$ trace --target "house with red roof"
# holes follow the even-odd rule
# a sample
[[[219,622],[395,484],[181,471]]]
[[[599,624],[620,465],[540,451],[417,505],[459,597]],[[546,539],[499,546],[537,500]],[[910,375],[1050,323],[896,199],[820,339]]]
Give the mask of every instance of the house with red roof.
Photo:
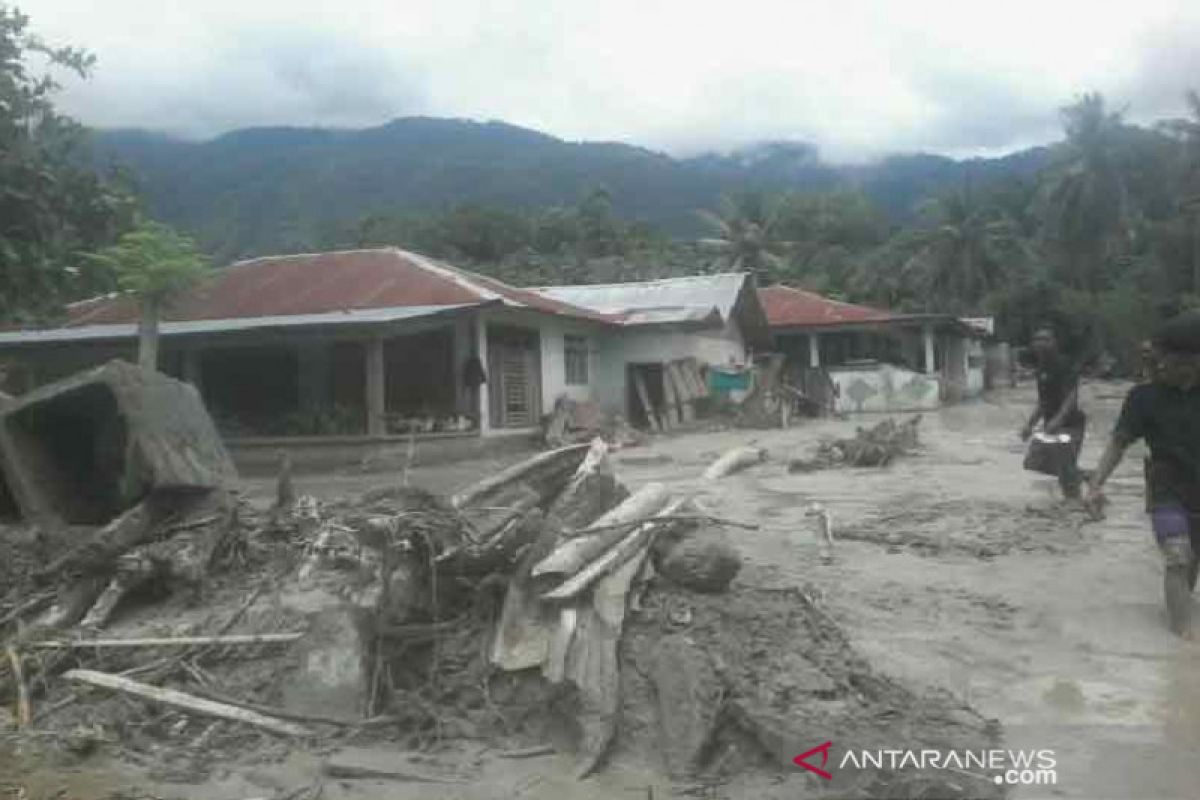
[[[703,363],[745,363],[749,349],[769,347],[767,323],[750,276],[734,274],[612,286],[520,288],[413,252],[386,248],[254,258],[218,269],[172,304],[161,323],[160,370],[196,385],[223,433],[237,443],[271,447],[283,437],[334,435],[380,440],[413,435],[452,436],[527,431],[536,427],[561,396],[628,414],[637,404],[631,386],[639,368],[652,401],[669,393],[671,364],[687,358]],[[130,295],[115,294],[72,304],[58,327],[0,331],[0,360],[8,379],[3,387],[20,392],[117,357],[135,361],[138,309]]]
[[[757,290],[770,328],[773,349],[786,355],[785,368],[794,386],[811,385],[810,371],[818,370],[828,375],[836,390],[839,411],[899,411],[935,409],[941,402],[979,395],[984,389],[984,340],[988,333],[982,320],[963,320],[948,314],[906,314],[840,301],[803,289],[778,285]]]

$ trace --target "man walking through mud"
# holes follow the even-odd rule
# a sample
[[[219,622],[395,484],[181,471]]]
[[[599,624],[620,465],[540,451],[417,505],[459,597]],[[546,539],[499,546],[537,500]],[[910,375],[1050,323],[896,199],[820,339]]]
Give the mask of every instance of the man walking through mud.
[[[1164,593],[1170,629],[1179,635],[1190,636],[1191,595],[1200,565],[1200,335],[1200,315],[1190,315],[1192,324],[1182,317],[1167,323],[1156,345],[1155,362],[1148,370],[1149,379],[1130,389],[1109,443],[1089,483],[1087,506],[1098,510],[1103,503],[1102,486],[1120,462],[1127,448],[1138,439],[1145,439],[1150,451],[1149,468],[1145,471],[1147,503],[1154,535],[1164,560]]]
[[[1080,499],[1083,480],[1077,464],[1085,433],[1086,417],[1078,405],[1078,373],[1059,350],[1056,333],[1048,326],[1043,326],[1036,331],[1031,344],[1036,364],[1038,403],[1021,432],[1021,438],[1028,441],[1040,419],[1043,423],[1043,431],[1049,435],[1067,434],[1070,438],[1070,450],[1059,466],[1058,480],[1065,497],[1069,499]]]

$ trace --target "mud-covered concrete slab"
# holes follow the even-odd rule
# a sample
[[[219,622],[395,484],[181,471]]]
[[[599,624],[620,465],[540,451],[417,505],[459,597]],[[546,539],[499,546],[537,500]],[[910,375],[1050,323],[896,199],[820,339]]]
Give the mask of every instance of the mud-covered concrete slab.
[[[6,489],[25,518],[84,524],[104,524],[154,489],[212,489],[236,481],[236,470],[197,391],[191,385],[119,360],[37,389],[0,408],[0,460]]]

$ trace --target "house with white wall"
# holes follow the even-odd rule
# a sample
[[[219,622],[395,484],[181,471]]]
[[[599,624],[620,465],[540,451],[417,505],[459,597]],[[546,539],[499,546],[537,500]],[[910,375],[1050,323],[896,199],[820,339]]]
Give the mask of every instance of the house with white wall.
[[[807,370],[823,370],[836,388],[836,409],[845,412],[881,411],[886,412],[934,410],[944,403],[980,395],[984,389],[984,340],[988,334],[983,327],[947,314],[904,314],[836,300],[802,289],[778,285],[758,290],[769,325],[773,349],[785,355],[785,371],[792,385],[805,386]]]
[[[162,323],[161,370],[196,385],[225,435],[232,440],[307,435],[382,437],[418,434],[490,434],[533,429],[560,393],[589,400],[596,382],[590,362],[602,339],[620,327],[606,316],[403,250],[391,248],[256,258],[216,270],[172,305]],[[131,297],[116,294],[69,305],[66,320],[57,327],[0,331],[0,358],[10,390],[20,392],[112,358],[135,359],[138,311]]]
[[[620,327],[599,339],[595,362],[596,380],[592,397],[605,409],[626,414],[637,425],[641,425],[644,414],[634,392],[639,381],[645,386],[652,405],[660,406],[669,387],[667,364],[690,359],[702,367],[742,366],[749,363],[752,353],[765,351],[770,343],[766,319],[752,277],[747,273],[725,273],[635,282],[546,287],[534,290],[542,296],[600,314]]]
[[[613,285],[522,289],[412,252],[389,248],[255,258],[216,270],[172,305],[161,324],[160,369],[195,385],[231,445],[271,447],[302,436],[374,441],[516,433],[532,431],[560,396],[594,402],[609,411],[631,414],[631,377],[642,374],[652,394],[662,394],[663,365],[682,358],[717,365],[746,362],[748,349],[768,346],[766,321],[751,278],[741,273]],[[0,361],[6,389],[17,394],[113,358],[136,359],[138,309],[131,296],[115,294],[71,304],[61,325],[0,331]]]

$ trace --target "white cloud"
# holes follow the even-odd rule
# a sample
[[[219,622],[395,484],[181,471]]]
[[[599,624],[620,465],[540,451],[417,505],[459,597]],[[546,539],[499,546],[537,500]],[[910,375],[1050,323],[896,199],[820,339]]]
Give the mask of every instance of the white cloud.
[[[88,47],[100,57],[94,80],[69,87],[62,104],[91,125],[148,127],[205,136],[238,126],[269,124],[368,125],[411,114],[503,119],[567,138],[619,140],[684,153],[769,139],[804,139],[816,143],[827,158],[860,159],[892,151],[922,150],[962,154],[1019,147],[1057,134],[1057,107],[1082,90],[1101,90],[1138,120],[1178,113],[1188,79],[1200,82],[1200,5],[1146,0],[1135,5],[1015,0],[999,5],[959,1],[744,2],[721,6],[674,0],[503,0],[349,0],[311,3],[211,0],[205,3],[165,2],[156,7],[133,0],[39,0],[25,9],[46,38]]]

